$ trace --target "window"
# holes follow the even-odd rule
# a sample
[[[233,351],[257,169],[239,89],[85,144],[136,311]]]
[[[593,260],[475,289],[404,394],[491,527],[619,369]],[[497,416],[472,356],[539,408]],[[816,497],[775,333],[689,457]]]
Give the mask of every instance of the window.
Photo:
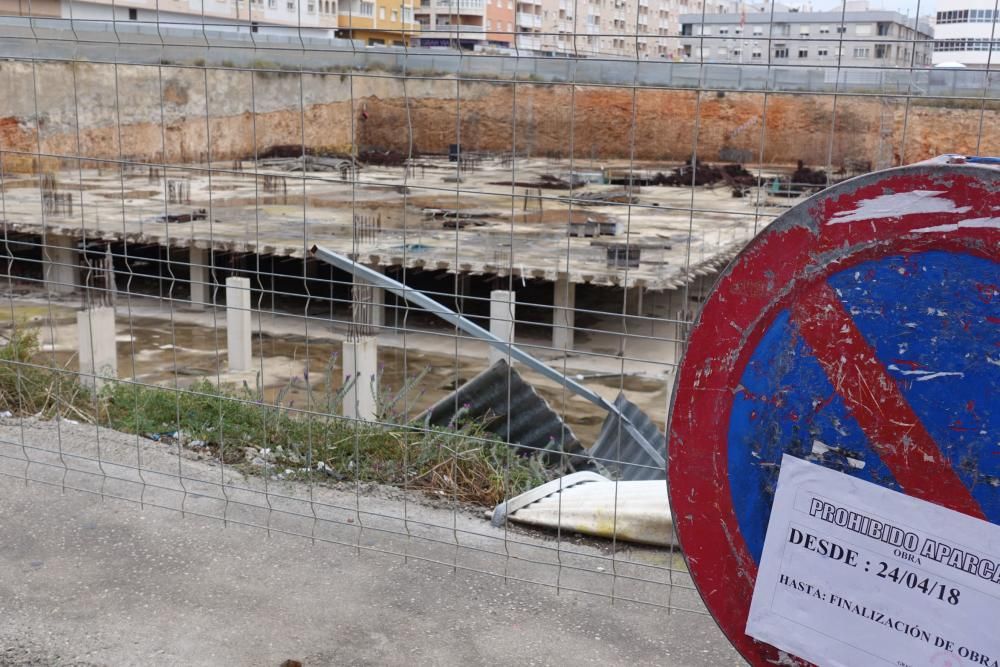
[[[364,17],[372,17],[374,14],[374,2],[366,2],[362,1],[360,4],[360,9],[359,14]]]
[[[718,55],[722,57],[726,56],[728,52],[726,47],[721,47],[719,48],[718,49]]]
[[[857,25],[855,28],[855,34],[861,36],[871,35],[873,32],[873,28],[869,23],[864,25]]]
[[[867,47],[855,47],[853,50],[853,58],[868,58],[870,54],[870,49]]]
[[[751,58],[754,59],[761,59],[762,55],[762,54],[761,50],[757,49],[752,50]]]
[[[719,35],[728,35],[729,33],[729,28],[725,27],[720,27],[719,31]]]
[[[135,8],[129,8],[128,13],[128,18],[130,21],[134,21],[138,19],[137,13],[137,9]]]
[[[807,37],[810,35],[810,27],[808,26],[801,26],[799,32],[800,36]]]
[[[385,8],[383,7],[379,7],[379,19],[384,21],[385,17]]]
[[[487,30],[492,30],[492,20],[488,19],[487,18],[486,24]]]
[[[822,48],[821,48],[817,50],[817,56],[820,57],[825,57],[829,55],[828,49]]]
[[[399,21],[399,15],[398,10],[393,9],[391,13],[391,19],[394,23]]]
[[[761,26],[754,26],[753,29],[753,33],[751,33],[755,36],[759,36],[763,35],[763,27]]]
[[[880,36],[889,36],[891,33],[891,24],[884,22],[879,22],[877,25],[877,34]]]
[[[789,50],[787,45],[781,44],[777,44],[774,48],[774,58],[779,59],[788,58],[789,54]]]
[[[830,30],[829,26],[820,26],[818,32],[819,30],[819,34],[829,34]]]
[[[891,46],[887,44],[875,44],[875,58],[879,59],[883,59],[891,57]]]
[[[846,26],[840,25],[842,26],[837,26],[836,31],[838,34],[842,34],[846,33]]]
[[[808,49],[799,49],[798,52],[798,58],[808,58],[809,54]]]

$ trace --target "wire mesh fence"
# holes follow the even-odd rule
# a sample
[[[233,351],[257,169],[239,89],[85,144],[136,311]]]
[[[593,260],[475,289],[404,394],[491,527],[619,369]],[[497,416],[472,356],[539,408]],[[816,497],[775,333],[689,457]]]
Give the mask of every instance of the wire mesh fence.
[[[986,69],[934,69],[935,43],[923,19],[887,12],[786,12],[778,5],[716,7],[684,2],[499,2],[464,6],[303,3],[195,3],[183,10],[104,2],[35,3],[0,21],[2,241],[6,310],[0,366],[0,474],[345,546],[693,613],[705,613],[672,537],[663,460],[671,387],[688,328],[718,271],[770,220],[834,181],[946,152],[984,154],[997,151],[997,80],[988,36]]]

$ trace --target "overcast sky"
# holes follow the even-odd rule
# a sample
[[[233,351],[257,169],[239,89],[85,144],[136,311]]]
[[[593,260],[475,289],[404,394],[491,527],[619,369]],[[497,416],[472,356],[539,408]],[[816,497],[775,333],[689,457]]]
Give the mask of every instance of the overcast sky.
[[[908,13],[911,17],[916,12],[919,4],[919,14],[925,16],[934,12],[935,0],[911,0],[869,0],[869,6],[873,9],[895,10],[904,13]],[[843,6],[841,0],[813,0],[813,6],[815,10],[832,10],[839,9]],[[795,4],[793,1],[787,4]]]

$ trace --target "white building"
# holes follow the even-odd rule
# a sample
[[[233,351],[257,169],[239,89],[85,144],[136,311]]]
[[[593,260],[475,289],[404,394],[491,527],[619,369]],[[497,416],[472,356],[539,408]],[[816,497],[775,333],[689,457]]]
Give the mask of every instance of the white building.
[[[957,62],[972,68],[1000,68],[1000,24],[995,0],[940,0],[935,20],[933,61],[935,65]]]
[[[799,11],[751,11],[721,14],[686,14],[681,17],[681,46],[685,59],[689,61],[780,65],[846,67],[925,67],[931,65],[932,29],[927,25],[894,11],[851,10],[849,6],[846,11],[805,12]]]
[[[682,12],[701,12],[703,0],[541,0],[541,52],[556,54],[576,54],[589,57],[614,56],[625,58],[659,59],[676,58],[679,53],[679,17]]]

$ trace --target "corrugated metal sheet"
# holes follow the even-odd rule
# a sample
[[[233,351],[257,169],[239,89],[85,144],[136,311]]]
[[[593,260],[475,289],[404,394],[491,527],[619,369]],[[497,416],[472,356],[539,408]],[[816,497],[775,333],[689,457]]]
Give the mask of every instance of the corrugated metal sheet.
[[[429,425],[446,426],[451,423],[457,410],[465,409],[466,418],[484,421],[488,430],[507,442],[520,446],[525,453],[543,450],[554,453],[545,456],[546,464],[566,470],[589,468],[589,458],[574,434],[547,402],[504,360],[500,360],[428,409],[419,419]]]
[[[588,452],[600,468],[604,468],[614,478],[622,480],[666,480],[665,468],[657,464],[635,439],[629,435],[617,415],[609,413],[596,442]],[[636,405],[625,398],[621,392],[615,400],[615,405],[644,437],[666,456],[666,437],[646,414]]]

